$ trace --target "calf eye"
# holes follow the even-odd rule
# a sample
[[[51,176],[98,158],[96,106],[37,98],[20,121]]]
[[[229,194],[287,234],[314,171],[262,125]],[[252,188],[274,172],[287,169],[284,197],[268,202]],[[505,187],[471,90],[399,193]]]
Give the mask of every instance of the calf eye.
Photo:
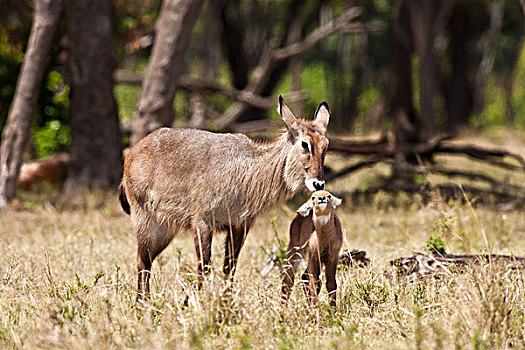
[[[304,150],[309,152],[309,146],[307,142],[304,141],[303,140],[301,145]]]

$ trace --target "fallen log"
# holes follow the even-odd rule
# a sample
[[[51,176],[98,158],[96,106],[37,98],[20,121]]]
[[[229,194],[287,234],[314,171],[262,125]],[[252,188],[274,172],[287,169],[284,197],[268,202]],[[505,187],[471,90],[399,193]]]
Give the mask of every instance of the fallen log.
[[[67,172],[67,168],[70,161],[70,155],[67,153],[58,153],[51,156],[24,163],[21,168],[17,188],[21,190],[30,190],[35,184],[42,183],[57,183],[61,182],[65,179]]]
[[[350,250],[345,250],[340,253],[339,260],[339,265],[346,266],[357,266],[361,267],[368,266],[370,262],[366,255],[366,251],[355,249]]]
[[[442,273],[463,272],[465,267],[478,264],[499,263],[504,263],[507,269],[512,269],[525,268],[525,258],[508,255],[490,254],[427,254],[417,253],[411,256],[398,258],[390,261],[390,265],[395,268],[398,276],[409,276],[419,278],[434,275],[438,273]]]

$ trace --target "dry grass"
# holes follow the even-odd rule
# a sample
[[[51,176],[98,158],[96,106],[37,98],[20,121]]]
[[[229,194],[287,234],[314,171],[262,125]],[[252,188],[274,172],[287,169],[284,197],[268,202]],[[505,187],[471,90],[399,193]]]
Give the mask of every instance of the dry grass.
[[[354,207],[348,204],[337,211],[346,232],[344,247],[367,249],[372,261],[370,268],[342,269],[338,272],[338,310],[334,314],[327,306],[326,292],[323,286],[319,307],[308,307],[301,288],[295,287],[287,309],[280,304],[280,272],[275,268],[266,278],[259,275],[267,260],[263,247],[268,250],[276,243],[270,222],[275,218],[278,235],[287,242],[287,228],[296,204],[280,206],[258,218],[243,248],[236,280],[233,289],[222,280],[223,236],[214,237],[214,270],[201,291],[193,288],[195,261],[191,237],[187,234],[179,235],[153,265],[152,299],[142,305],[135,304],[135,244],[128,217],[118,208],[115,194],[89,194],[83,208],[73,210],[61,205],[54,191],[45,191],[37,195],[24,193],[22,203],[26,209],[0,213],[0,347],[5,348],[256,348],[382,348],[396,349],[417,348],[525,348],[525,287],[523,271],[508,271],[504,266],[488,265],[471,268],[465,273],[413,281],[389,277],[389,259],[425,250],[425,244],[431,234],[442,235],[450,252],[486,252],[525,255],[525,218],[522,212],[500,213],[492,208],[471,208],[468,204],[435,202],[424,206],[417,197],[400,196],[394,200],[381,193],[371,203]],[[182,307],[187,294],[190,298],[189,307]]]

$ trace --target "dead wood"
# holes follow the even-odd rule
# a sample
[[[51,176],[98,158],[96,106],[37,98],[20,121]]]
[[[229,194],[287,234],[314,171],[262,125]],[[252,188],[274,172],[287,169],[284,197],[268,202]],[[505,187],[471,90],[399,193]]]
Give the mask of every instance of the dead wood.
[[[248,83],[244,91],[256,94],[260,94],[271,71],[277,64],[290,58],[301,54],[334,32],[338,31],[353,19],[360,15],[361,9],[357,7],[352,7],[344,12],[341,16],[314,30],[303,40],[278,49],[275,43],[270,43],[261,56],[258,64],[253,70]],[[249,105],[243,102],[236,102],[226,110],[216,123],[216,127],[220,129],[227,129],[236,122],[239,117],[249,108]]]
[[[67,170],[70,160],[70,155],[67,153],[58,153],[51,156],[23,163],[21,169],[17,188],[21,190],[30,190],[35,184],[44,183],[57,183],[61,182],[66,178]]]
[[[398,275],[411,276],[418,278],[439,273],[463,272],[464,268],[472,265],[493,263],[504,264],[507,269],[521,269],[525,267],[525,258],[507,255],[491,254],[427,254],[417,253],[411,256],[398,258],[390,261],[390,265],[394,267]]]
[[[525,160],[518,154],[500,149],[492,149],[469,145],[448,145],[445,143],[451,139],[447,137],[444,137],[428,142],[410,145],[411,153],[420,155],[423,158],[431,158],[437,154],[452,154],[465,155],[473,159],[486,162],[507,169],[525,171]],[[331,138],[329,151],[332,151],[355,155],[371,155],[382,156],[386,158],[395,158],[402,150],[391,143],[385,135],[379,140],[351,141],[343,141]],[[505,161],[506,158],[512,159],[520,165],[513,164]]]
[[[377,160],[372,160],[362,161],[345,168],[335,173],[331,171],[329,172],[325,170],[326,175],[325,176],[325,180],[328,181],[335,179],[356,171],[360,169],[374,165],[381,161],[380,159],[375,159]]]
[[[366,255],[366,251],[362,250],[354,249],[349,250],[345,250],[340,253],[339,260],[339,265],[348,266],[369,266],[370,261]]]
[[[388,140],[387,136],[383,136],[378,140],[352,141],[343,141],[331,138],[330,140],[329,151],[339,152],[347,154],[356,155],[371,155],[387,157],[394,157],[397,151],[395,147]]]
[[[183,89],[191,92],[200,93],[206,92],[211,93],[220,93],[236,101],[245,103],[255,108],[266,109],[270,109],[276,106],[277,97],[263,97],[248,91],[235,89],[234,87],[226,85],[220,83],[199,78],[191,78],[187,76],[183,76],[177,80],[177,88]],[[136,72],[128,72],[120,70],[115,72],[114,77],[116,83],[121,84],[134,85],[141,86],[145,74]],[[308,95],[306,91],[297,91],[286,94],[282,94],[286,101],[291,103],[303,101],[307,99]],[[221,114],[217,112],[215,114]]]
[[[396,181],[391,179],[387,179],[379,184],[371,186],[364,190],[356,190],[352,192],[341,193],[341,195],[347,197],[351,197],[354,202],[360,199],[366,199],[380,192],[393,193],[405,192],[406,193],[416,193],[421,195],[425,201],[429,201],[430,199],[438,197],[446,201],[456,199],[464,201],[466,196],[470,200],[472,205],[489,204],[495,202],[499,203],[498,206],[501,210],[513,210],[521,208],[525,203],[525,194],[516,193],[511,191],[492,189],[487,189],[475,186],[450,183],[436,184],[422,183],[422,184],[406,181]]]
[[[199,79],[180,78],[177,82],[177,87],[186,89],[193,92],[219,92],[237,101],[225,111],[215,122],[216,128],[229,130],[238,129],[238,126],[232,127],[246,110],[253,107],[263,109],[268,109],[274,107],[277,99],[260,96],[270,73],[277,64],[303,53],[333,33],[339,31],[343,31],[347,33],[365,31],[378,31],[377,25],[371,24],[358,27],[354,26],[348,27],[350,21],[360,15],[361,9],[356,6],[348,9],[337,18],[321,26],[314,30],[302,40],[278,49],[275,42],[270,43],[261,56],[258,64],[253,70],[247,85],[243,90],[238,90],[232,87]],[[119,83],[140,85],[143,79],[140,74],[117,72],[114,80]],[[284,96],[289,103],[303,101],[308,97],[304,91],[297,91]]]

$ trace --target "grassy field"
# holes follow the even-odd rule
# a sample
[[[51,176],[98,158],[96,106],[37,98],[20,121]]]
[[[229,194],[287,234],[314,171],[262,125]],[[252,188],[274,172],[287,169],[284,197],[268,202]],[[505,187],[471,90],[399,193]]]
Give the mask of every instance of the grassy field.
[[[275,268],[263,278],[260,273],[269,258],[267,254],[277,243],[276,235],[286,242],[288,225],[299,201],[281,205],[259,217],[249,235],[242,252],[234,286],[230,286],[222,280],[223,236],[215,236],[214,243],[213,271],[201,290],[193,289],[195,258],[191,236],[187,232],[178,236],[153,265],[152,299],[144,304],[135,304],[135,243],[128,218],[117,205],[116,194],[102,193],[86,195],[84,205],[74,210],[58,201],[56,191],[47,189],[36,193],[22,193],[18,209],[0,212],[0,347],[5,348],[253,348],[386,348],[391,349],[426,348],[525,348],[525,285],[523,272],[494,264],[470,267],[466,273],[453,273],[434,278],[413,280],[396,277],[388,264],[391,259],[424,250],[430,235],[442,236],[449,252],[486,252],[525,255],[525,217],[522,211],[502,213],[491,207],[472,207],[468,203],[432,201],[424,205],[419,197],[379,195],[369,203],[357,204],[346,203],[338,210],[345,232],[344,248],[366,249],[372,262],[367,268],[341,268],[338,272],[338,307],[335,313],[328,308],[326,292],[323,286],[319,307],[308,306],[301,287],[296,285],[287,308],[280,304],[281,273]],[[355,188],[368,181],[366,177],[382,169],[371,169],[330,185],[333,192]],[[512,149],[523,154],[525,148],[521,136],[514,139]],[[511,139],[504,135],[489,141],[506,146]],[[189,295],[189,306],[183,307],[185,297]]]

